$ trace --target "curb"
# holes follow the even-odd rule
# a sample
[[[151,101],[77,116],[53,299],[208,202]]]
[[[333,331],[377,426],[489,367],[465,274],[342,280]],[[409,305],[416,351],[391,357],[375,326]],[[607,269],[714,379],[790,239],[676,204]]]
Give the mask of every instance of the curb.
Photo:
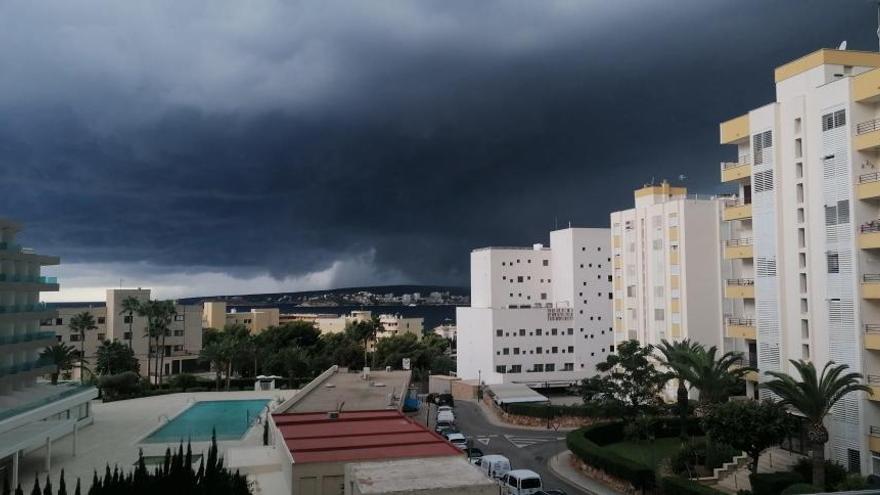
[[[607,495],[619,493],[595,480],[590,479],[593,483],[600,486],[605,491],[597,491],[584,485],[581,478],[588,479],[584,476],[578,477],[573,477],[561,469],[557,469],[556,465],[562,462],[560,458],[570,456],[571,452],[566,450],[550,458],[547,464],[549,470],[555,475],[570,484],[579,488],[580,490],[589,495]]]

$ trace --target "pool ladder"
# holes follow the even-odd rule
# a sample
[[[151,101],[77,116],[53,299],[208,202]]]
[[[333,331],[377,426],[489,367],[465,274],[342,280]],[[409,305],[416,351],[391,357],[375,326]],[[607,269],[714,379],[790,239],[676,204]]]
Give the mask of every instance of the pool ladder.
[[[159,414],[158,421],[160,423],[162,423],[163,417],[166,423],[170,421],[170,418],[165,414],[161,414],[160,416]]]

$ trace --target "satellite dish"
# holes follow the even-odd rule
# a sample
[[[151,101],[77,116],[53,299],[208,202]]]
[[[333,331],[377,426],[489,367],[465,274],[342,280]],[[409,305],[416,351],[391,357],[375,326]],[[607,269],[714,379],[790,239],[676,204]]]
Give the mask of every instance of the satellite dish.
[[[847,48],[847,41],[845,40],[841,42],[838,48],[838,50],[846,50]]]

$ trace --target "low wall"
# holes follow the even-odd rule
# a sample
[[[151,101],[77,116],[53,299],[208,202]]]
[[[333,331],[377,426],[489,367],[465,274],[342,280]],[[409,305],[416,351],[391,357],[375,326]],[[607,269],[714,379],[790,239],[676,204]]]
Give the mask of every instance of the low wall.
[[[587,464],[582,461],[575,455],[570,455],[571,466],[587,477],[595,480],[612,489],[617,493],[625,495],[641,495],[643,491],[633,487],[628,481],[612,476],[601,470]]]
[[[498,418],[506,423],[517,426],[540,427],[547,427],[547,419],[529,416],[517,415],[508,413],[498,406],[488,395],[484,395],[483,402],[491,408]],[[565,416],[552,418],[551,424],[557,428],[572,429],[590,425],[602,419],[600,418],[592,418]]]

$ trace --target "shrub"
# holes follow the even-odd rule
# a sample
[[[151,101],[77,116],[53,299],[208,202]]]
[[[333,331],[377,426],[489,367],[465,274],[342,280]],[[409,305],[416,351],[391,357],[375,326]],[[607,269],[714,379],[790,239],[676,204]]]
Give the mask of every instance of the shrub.
[[[826,490],[833,490],[839,484],[846,480],[848,473],[846,469],[841,465],[831,460],[825,459],[825,468]],[[793,466],[793,471],[799,474],[805,482],[812,483],[812,461],[808,458],[802,458]]]
[[[847,475],[843,481],[834,486],[834,491],[846,491],[859,490],[869,488],[869,486],[866,478],[856,473],[852,473]]]
[[[510,414],[538,418],[572,417],[595,418],[607,417],[603,407],[596,403],[586,403],[582,405],[569,405],[571,406],[559,405],[513,404],[506,406],[506,412]]]
[[[197,377],[191,374],[185,373],[174,375],[169,378],[167,383],[169,388],[176,388],[185,391],[189,388],[193,388],[200,385],[204,386],[204,383]]]
[[[589,432],[607,440],[613,432],[617,433],[613,441],[619,441],[622,435],[623,423],[618,422],[603,424],[576,430],[569,433],[566,438],[568,449],[584,462],[611,475],[629,481],[636,489],[652,489],[656,484],[654,470],[642,464],[620,456],[612,452],[605,451],[601,446],[588,437]]]
[[[112,400],[117,397],[135,394],[141,391],[141,385],[140,378],[135,372],[129,371],[123,373],[101,376],[99,380],[98,385],[106,399]]]
[[[778,472],[776,473],[765,473],[751,474],[749,477],[754,495],[775,495],[780,494],[783,490],[792,485],[798,483],[803,483],[805,480],[798,472]]]
[[[718,442],[707,443],[704,438],[699,438],[691,441],[681,447],[670,459],[670,467],[674,473],[687,477],[693,477],[696,466],[702,466],[708,471],[720,467],[726,462],[730,462],[740,452],[726,444]]]
[[[806,483],[796,483],[784,489],[781,493],[781,495],[792,495],[811,494],[820,493],[825,490],[817,488],[810,484]]]
[[[725,493],[716,489],[691,480],[676,476],[666,476],[661,481],[662,494],[667,495],[720,495]]]

